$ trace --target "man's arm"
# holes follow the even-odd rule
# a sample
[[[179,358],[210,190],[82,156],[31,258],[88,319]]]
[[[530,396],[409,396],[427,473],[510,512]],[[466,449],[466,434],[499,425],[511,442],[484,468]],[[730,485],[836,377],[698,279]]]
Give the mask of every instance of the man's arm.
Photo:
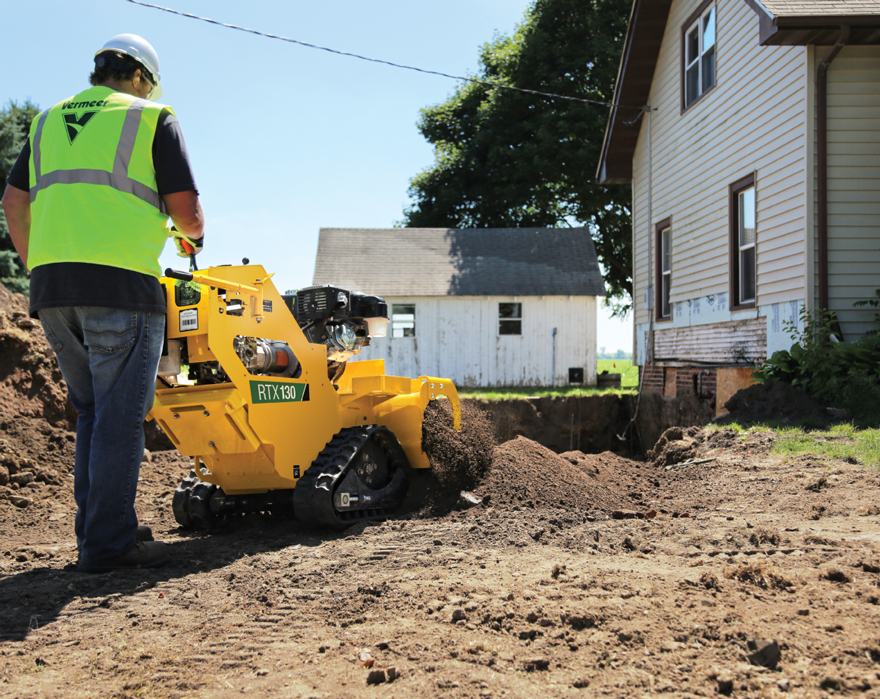
[[[11,185],[7,185],[2,200],[2,204],[5,214],[10,235],[14,246],[26,268],[27,264],[30,231],[31,223],[30,196],[29,192],[21,190]]]
[[[185,191],[162,195],[168,214],[178,231],[192,239],[198,239],[203,237],[204,230],[204,215],[198,199],[197,191]]]

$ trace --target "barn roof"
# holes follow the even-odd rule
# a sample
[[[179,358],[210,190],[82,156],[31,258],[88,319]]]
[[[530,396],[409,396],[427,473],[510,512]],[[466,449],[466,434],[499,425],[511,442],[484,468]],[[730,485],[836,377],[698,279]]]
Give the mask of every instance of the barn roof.
[[[449,229],[445,228],[344,229],[322,228],[320,234],[313,283],[337,285],[366,293],[388,296],[475,296],[606,295],[593,242],[587,228],[565,228]]]

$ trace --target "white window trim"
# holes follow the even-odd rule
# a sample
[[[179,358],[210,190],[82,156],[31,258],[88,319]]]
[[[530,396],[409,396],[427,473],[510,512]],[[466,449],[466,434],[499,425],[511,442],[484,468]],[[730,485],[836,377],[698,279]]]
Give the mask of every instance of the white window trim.
[[[735,311],[757,307],[759,286],[758,270],[758,240],[759,236],[758,185],[757,170],[742,177],[728,186],[729,232],[729,270],[730,310]],[[754,243],[741,244],[742,237],[744,208],[742,203],[743,195],[750,191],[754,192]],[[743,252],[753,250],[753,259],[754,289],[751,294],[752,298],[743,298]]]
[[[672,276],[671,253],[672,255],[671,225],[661,229],[660,234],[661,261],[660,265],[661,281],[660,316],[663,318],[671,318],[672,311],[671,298],[671,282]],[[666,265],[668,261],[668,268]]]
[[[392,303],[391,310],[391,339],[397,339],[412,338],[416,337],[416,303]],[[412,307],[413,313],[411,314],[395,313],[395,307],[400,307],[403,306]],[[411,322],[412,335],[397,334],[396,331],[399,328],[403,329]],[[402,315],[412,315],[412,319],[403,319],[399,317]]]
[[[499,337],[523,337],[522,327],[523,317],[522,319],[523,313],[522,302],[514,301],[507,301],[498,303],[498,316],[497,333]],[[519,306],[519,318],[501,318],[501,304],[514,304]],[[511,333],[501,333],[501,326],[504,321],[519,321],[520,327],[520,332],[515,334]]]
[[[672,275],[673,221],[672,217],[668,217],[654,224],[654,230],[652,267],[653,282],[655,290],[653,301],[653,316],[655,320],[664,322],[672,319],[673,304],[671,300],[672,290]],[[664,267],[668,261],[668,268]]]
[[[737,192],[737,243],[739,259],[738,264],[738,271],[739,277],[737,290],[738,294],[737,305],[752,304],[756,302],[756,289],[752,289],[751,298],[743,298],[744,278],[744,254],[749,250],[753,250],[752,263],[753,268],[752,273],[757,286],[757,253],[756,249],[757,239],[757,227],[755,222],[754,240],[750,243],[742,244],[744,224],[743,218],[744,214],[743,197],[749,191],[753,192],[754,208],[753,214],[756,219],[756,189],[754,184]]]

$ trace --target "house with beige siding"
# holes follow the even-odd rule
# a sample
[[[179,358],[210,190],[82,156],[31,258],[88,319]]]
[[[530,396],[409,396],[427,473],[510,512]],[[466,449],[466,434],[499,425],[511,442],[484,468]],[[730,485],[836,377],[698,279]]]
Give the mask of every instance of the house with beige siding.
[[[851,341],[876,328],[873,309],[856,308],[854,302],[872,297],[880,284],[880,3],[876,0],[634,0],[598,173],[599,183],[631,183],[633,192],[634,322],[636,362],[643,368],[647,388],[671,395],[694,390],[711,400],[717,390],[718,408],[769,355],[792,344],[788,324],[798,324],[802,309],[829,309],[837,312],[840,336]]]
[[[597,297],[606,293],[593,243],[587,228],[450,229],[442,228],[352,229],[323,228],[320,232],[313,284],[329,284],[385,298],[390,320],[387,337],[373,339],[357,359],[383,359],[388,373],[403,376],[438,376],[450,378],[459,386],[541,386],[596,385]]]

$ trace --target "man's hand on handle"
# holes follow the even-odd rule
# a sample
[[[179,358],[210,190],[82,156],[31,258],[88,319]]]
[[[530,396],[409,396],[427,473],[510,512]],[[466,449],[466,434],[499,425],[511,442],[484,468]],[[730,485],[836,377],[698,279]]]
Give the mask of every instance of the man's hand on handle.
[[[179,231],[173,226],[171,232],[174,238],[174,243],[177,248],[179,257],[187,258],[198,254],[203,248],[203,238],[198,238],[194,239],[187,236]]]
[[[187,191],[163,195],[163,200],[173,224],[170,234],[174,237],[174,241],[177,248],[179,257],[189,258],[192,269],[198,269],[194,257],[203,249],[204,223],[204,216],[195,191]]]

